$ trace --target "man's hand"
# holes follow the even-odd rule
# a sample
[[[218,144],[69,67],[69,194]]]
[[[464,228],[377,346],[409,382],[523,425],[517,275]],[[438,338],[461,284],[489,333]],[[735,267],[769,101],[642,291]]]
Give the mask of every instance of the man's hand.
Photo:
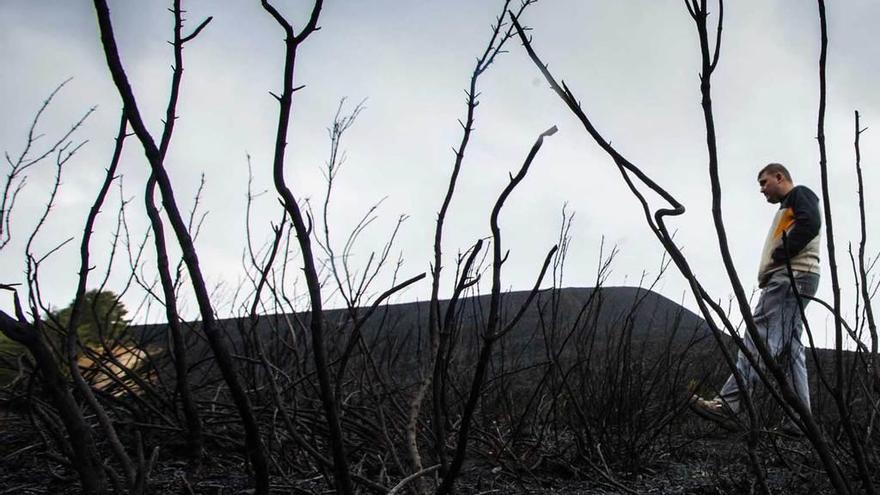
[[[759,288],[762,289],[768,285],[770,280],[774,274],[778,271],[777,269],[785,269],[785,262],[781,263],[774,261],[767,267],[764,273],[759,279]]]

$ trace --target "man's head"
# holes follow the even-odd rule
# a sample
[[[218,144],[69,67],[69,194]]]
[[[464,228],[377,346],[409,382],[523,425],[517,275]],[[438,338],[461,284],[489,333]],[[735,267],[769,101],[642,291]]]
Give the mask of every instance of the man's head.
[[[758,182],[760,186],[760,190],[768,202],[775,204],[780,202],[790,191],[794,186],[789,171],[782,165],[778,163],[770,163],[761,169],[758,174]]]

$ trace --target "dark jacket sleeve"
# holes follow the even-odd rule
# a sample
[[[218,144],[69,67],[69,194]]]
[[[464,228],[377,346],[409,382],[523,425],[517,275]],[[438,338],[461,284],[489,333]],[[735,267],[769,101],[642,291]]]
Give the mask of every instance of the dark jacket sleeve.
[[[803,250],[809,242],[819,234],[821,222],[818,197],[809,189],[803,186],[796,186],[783,201],[783,207],[792,208],[794,216],[794,225],[787,235],[787,242],[776,249],[772,254],[772,259],[777,262],[784,263],[786,259],[786,247],[790,257],[794,257]]]

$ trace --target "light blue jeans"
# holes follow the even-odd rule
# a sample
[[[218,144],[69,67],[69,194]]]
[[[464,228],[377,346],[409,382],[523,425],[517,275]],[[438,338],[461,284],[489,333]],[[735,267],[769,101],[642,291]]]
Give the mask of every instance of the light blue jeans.
[[[809,385],[805,359],[805,347],[802,341],[803,324],[797,299],[791,286],[791,282],[787,270],[780,270],[772,275],[766,287],[762,290],[753,315],[754,321],[759,335],[776,361],[785,371],[799,398],[810,409]],[[818,287],[819,275],[815,273],[794,271],[794,279],[803,304],[806,305],[808,301],[804,296],[814,296]],[[741,392],[732,374],[722,388],[719,395],[735,413],[741,409]],[[738,355],[736,366],[744,380],[748,394],[752,391],[759,380],[756,372],[741,350]],[[760,359],[751,336],[747,331],[744,341],[747,351],[760,363]]]

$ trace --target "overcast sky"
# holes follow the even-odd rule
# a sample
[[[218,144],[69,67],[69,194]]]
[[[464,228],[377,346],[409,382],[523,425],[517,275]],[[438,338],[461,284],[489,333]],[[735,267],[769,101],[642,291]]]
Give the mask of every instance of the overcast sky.
[[[366,107],[342,143],[347,155],[330,208],[330,221],[340,250],[346,234],[373,203],[387,197],[353,253],[353,265],[362,266],[392,230],[398,215],[407,214],[394,251],[405,256],[400,278],[430,269],[434,223],[449,177],[465,111],[464,93],[475,58],[484,48],[501,0],[402,1],[327,1],[316,33],[300,48],[296,82],[306,88],[296,93],[285,174],[297,197],[320,201],[324,190],[322,170],[330,148],[326,130],[343,96],[348,108],[366,98]],[[560,132],[547,139],[527,178],[511,197],[501,216],[504,247],[511,251],[503,273],[505,289],[526,289],[532,285],[544,255],[557,239],[563,204],[576,213],[564,286],[593,286],[601,239],[620,248],[609,285],[636,285],[643,271],[656,275],[662,252],[612,162],[595,145],[537,72],[516,40],[481,79],[476,126],[449,215],[444,243],[446,274],[452,273],[456,253],[489,234],[490,207],[540,132],[555,124]],[[597,127],[624,154],[686,205],[688,213],[672,222],[695,270],[715,297],[725,301],[731,296],[711,222],[708,171],[699,90],[699,48],[696,30],[681,0],[545,0],[529,8],[523,21],[533,29],[534,46],[558,78],[568,83]],[[209,14],[215,20],[187,48],[178,124],[166,163],[183,210],[189,211],[202,172],[207,182],[202,204],[208,213],[197,247],[208,281],[230,295],[241,278],[248,153],[252,158],[256,191],[270,190],[254,204],[255,241],[266,241],[280,213],[271,182],[271,163],[278,105],[268,93],[280,91],[284,33],[256,1],[186,1],[188,32]],[[725,219],[735,262],[748,291],[754,288],[758,256],[775,207],[764,202],[754,178],[758,169],[770,160],[788,164],[796,180],[821,194],[816,139],[819,38],[818,8],[813,2],[740,0],[726,4],[721,58],[713,82]],[[0,4],[0,109],[0,148],[14,157],[21,152],[29,123],[45,96],[63,80],[73,77],[48,110],[39,128],[48,142],[93,105],[99,107],[76,136],[88,142],[66,169],[56,211],[34,245],[39,256],[65,239],[75,239],[41,267],[42,297],[54,306],[66,305],[74,295],[80,231],[111,155],[121,104],[107,70],[90,1],[4,0]],[[846,286],[853,285],[846,243],[859,241],[853,143],[853,110],[861,111],[864,126],[873,127],[880,118],[880,55],[875,33],[880,7],[876,1],[829,2],[828,108],[826,130],[838,260]],[[109,2],[125,67],[151,131],[158,136],[170,82],[172,18],[164,2]],[[24,282],[24,245],[46,201],[52,175],[51,163],[32,172],[12,222],[13,241],[0,256],[2,282]],[[138,141],[129,140],[120,169],[134,243],[148,229],[141,192],[149,169]],[[101,215],[93,244],[95,286],[105,270],[119,199],[116,188]],[[877,130],[861,136],[869,221],[880,217],[876,199]],[[694,308],[681,276],[672,269],[662,280],[657,291]],[[311,8],[308,1],[277,1],[277,6],[299,27]],[[121,254],[112,271],[110,288],[123,283],[129,268]],[[424,280],[397,300],[425,299],[431,284]],[[819,330],[831,323],[823,309],[811,308],[811,321]],[[830,279],[825,263],[819,297],[831,298]],[[125,300],[132,310],[143,293],[133,288]],[[880,236],[876,230],[868,239],[869,252],[876,253]],[[852,290],[848,290],[846,312],[853,315]],[[833,343],[822,333],[819,344]]]

